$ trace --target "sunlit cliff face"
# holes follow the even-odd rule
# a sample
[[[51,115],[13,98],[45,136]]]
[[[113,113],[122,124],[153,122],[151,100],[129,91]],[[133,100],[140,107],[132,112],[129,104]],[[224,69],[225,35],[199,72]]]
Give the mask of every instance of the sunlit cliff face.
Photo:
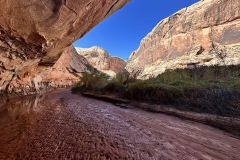
[[[239,55],[240,49],[240,0],[233,0],[229,1],[225,0],[220,1],[216,0],[203,0],[189,7],[184,8],[171,16],[161,21],[142,41],[138,49],[131,54],[126,68],[130,72],[142,71],[137,78],[146,78],[157,75],[164,72],[167,69],[184,68],[191,64],[206,65],[206,66],[215,65],[223,65],[240,64],[240,59]],[[211,52],[214,48],[212,47],[225,48],[227,55],[224,64],[221,59],[215,53],[217,52]]]

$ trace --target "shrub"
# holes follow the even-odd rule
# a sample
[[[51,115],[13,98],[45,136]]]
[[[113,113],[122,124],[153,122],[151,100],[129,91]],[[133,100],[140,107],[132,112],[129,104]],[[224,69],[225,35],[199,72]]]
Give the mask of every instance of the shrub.
[[[104,73],[100,72],[91,73],[85,72],[87,73],[83,73],[80,79],[80,82],[71,89],[72,91],[72,93],[87,91],[98,91],[105,87],[109,78],[109,76]]]
[[[79,91],[86,91],[90,90],[95,91],[99,91],[107,93],[116,94],[123,98],[140,101],[145,101],[153,103],[168,104],[172,104],[173,107],[181,110],[207,113],[220,115],[223,116],[240,116],[240,65],[236,66],[214,66],[191,69],[185,69],[169,70],[162,74],[157,76],[157,77],[146,80],[140,80],[132,78],[125,74],[119,74],[114,78],[110,80],[105,75],[98,73],[91,74],[87,73],[83,74],[81,81],[78,85],[72,88],[72,92]]]
[[[71,92],[74,94],[79,92],[83,92],[87,91],[87,88],[84,86],[80,85],[76,85],[71,88]]]
[[[112,93],[115,94],[116,92],[119,96],[123,96],[122,95],[125,91],[125,87],[126,89],[125,85],[119,83],[111,82],[112,83],[108,83],[106,86],[105,88],[104,86],[104,91],[108,93]]]
[[[147,80],[143,81],[136,81],[136,82],[127,84],[125,90],[124,94],[122,94],[124,98],[141,101],[146,101],[155,103],[172,104],[176,108],[182,110],[215,114],[223,116],[240,116],[240,66],[213,66],[209,67],[204,67],[193,69],[185,69],[169,70],[155,78],[151,78]]]

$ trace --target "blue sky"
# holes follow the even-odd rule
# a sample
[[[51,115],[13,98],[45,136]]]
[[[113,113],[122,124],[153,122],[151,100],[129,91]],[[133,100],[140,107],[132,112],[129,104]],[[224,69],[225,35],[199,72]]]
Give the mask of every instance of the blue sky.
[[[171,15],[181,9],[189,6],[199,1],[200,0],[138,0],[132,0],[132,1],[99,24],[82,38],[75,42],[74,45],[76,47],[88,48],[94,46],[99,46],[107,50],[112,56],[116,56],[127,60],[129,56],[132,52],[138,48],[141,41],[161,20]]]

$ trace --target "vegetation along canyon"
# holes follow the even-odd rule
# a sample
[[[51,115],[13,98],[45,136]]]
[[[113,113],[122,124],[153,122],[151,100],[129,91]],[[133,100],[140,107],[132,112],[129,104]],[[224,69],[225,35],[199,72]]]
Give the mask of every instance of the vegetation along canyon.
[[[209,160],[240,160],[240,0],[187,0],[170,1],[146,0],[0,0],[0,154],[0,160],[20,160],[35,159],[48,160],[61,159],[106,160]]]

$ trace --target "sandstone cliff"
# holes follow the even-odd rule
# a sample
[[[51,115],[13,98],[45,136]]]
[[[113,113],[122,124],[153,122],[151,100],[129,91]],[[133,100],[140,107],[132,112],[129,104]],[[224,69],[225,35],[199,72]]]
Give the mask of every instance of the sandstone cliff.
[[[111,76],[112,77],[116,75],[118,73],[124,72],[125,71],[126,61],[117,57],[111,57],[109,53],[105,50],[102,48],[98,47],[94,46],[96,47],[86,48],[76,48],[77,52],[81,55],[86,58],[91,65],[97,69]]]
[[[187,8],[183,9],[171,16],[161,21],[142,41],[138,49],[131,54],[126,69],[133,74],[138,74],[138,78],[147,78],[163,73],[166,69],[170,69],[190,67],[198,65],[219,65],[240,64],[240,0],[203,0]],[[219,52],[223,52],[220,55]]]
[[[18,73],[17,77],[15,77],[9,81],[5,81],[5,84],[7,84],[7,92],[10,93],[16,93],[27,94],[36,92],[45,89],[63,87],[71,86],[79,81],[79,78],[82,72],[88,72],[91,70],[91,66],[86,59],[77,53],[74,47],[71,46],[66,48],[61,56],[58,60],[53,66],[46,67],[40,67],[36,65],[31,65],[23,69]]]
[[[0,0],[0,13],[1,17],[0,22],[0,92],[7,91],[12,91],[18,88],[30,88],[33,90],[36,88],[31,88],[33,79],[31,74],[39,70],[48,70],[49,66],[53,66],[63,52],[66,47],[71,45],[76,40],[83,36],[87,32],[97,24],[127,3],[130,0],[112,0],[90,1],[83,0],[79,1],[69,0],[47,0],[35,1],[37,0],[30,1]],[[23,79],[28,79],[28,83],[27,85]],[[19,82],[16,85],[15,82]]]

